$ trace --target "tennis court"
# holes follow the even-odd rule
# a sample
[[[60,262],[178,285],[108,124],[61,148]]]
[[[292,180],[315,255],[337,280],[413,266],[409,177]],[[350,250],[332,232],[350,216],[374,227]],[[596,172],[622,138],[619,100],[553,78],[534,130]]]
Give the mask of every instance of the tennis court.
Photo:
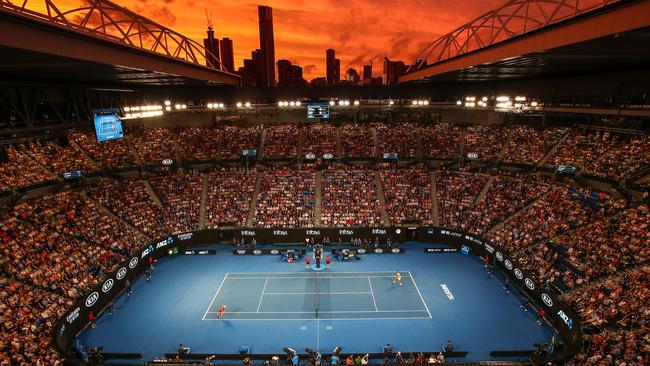
[[[431,318],[431,315],[410,272],[402,272],[402,286],[393,283],[393,272],[363,272],[247,273],[234,273],[228,272],[218,287],[202,320],[217,320],[218,309],[224,303],[227,307],[224,320],[268,320],[291,319],[330,319],[334,320],[349,319],[406,319]]]

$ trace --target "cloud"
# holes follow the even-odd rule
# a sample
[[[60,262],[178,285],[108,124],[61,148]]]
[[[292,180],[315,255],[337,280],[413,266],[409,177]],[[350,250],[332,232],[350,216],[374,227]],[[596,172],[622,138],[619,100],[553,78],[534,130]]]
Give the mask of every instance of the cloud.
[[[314,64],[308,64],[303,67],[303,74],[306,75],[310,75],[310,76],[318,69],[316,65]]]

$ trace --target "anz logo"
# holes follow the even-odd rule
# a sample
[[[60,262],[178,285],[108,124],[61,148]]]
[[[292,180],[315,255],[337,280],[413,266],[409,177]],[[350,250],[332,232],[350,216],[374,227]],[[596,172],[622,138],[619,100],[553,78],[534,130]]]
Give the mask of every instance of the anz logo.
[[[565,313],[561,310],[559,310],[557,314],[565,323],[570,330],[572,329],[573,324],[573,320]]]
[[[102,292],[106,293],[110,291],[112,288],[114,284],[114,280],[111,278],[110,277],[107,281],[106,280],[102,286]]]
[[[97,292],[92,292],[87,298],[85,302],[86,307],[90,308],[91,307],[98,301],[99,297],[99,293]]]

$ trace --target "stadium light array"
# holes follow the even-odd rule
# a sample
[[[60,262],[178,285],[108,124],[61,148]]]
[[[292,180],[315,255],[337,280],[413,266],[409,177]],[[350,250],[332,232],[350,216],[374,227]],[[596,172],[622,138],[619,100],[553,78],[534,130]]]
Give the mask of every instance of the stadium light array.
[[[529,104],[533,107],[537,107],[538,106],[538,102],[534,101]]]
[[[171,101],[167,100],[165,102],[164,100],[164,104],[165,106],[169,106],[171,105]]]
[[[456,103],[456,105],[460,106],[460,104],[461,106],[463,102],[460,100],[459,99]]]
[[[333,100],[332,100],[329,102],[330,106],[333,106],[337,103]]]
[[[239,109],[240,108],[242,107],[242,103],[241,102],[237,102],[236,105]]]
[[[526,97],[524,96],[516,96],[515,99],[515,101],[520,102],[526,101]]]
[[[388,104],[390,105],[394,105],[394,101],[390,100]]]
[[[208,103],[207,106],[208,109],[222,109],[226,106],[222,103]]]
[[[427,100],[413,100],[412,103],[413,106],[424,106],[429,104],[429,101]]]
[[[251,107],[251,103],[250,102],[246,102],[245,105],[245,107],[250,108]]]
[[[499,102],[507,102],[511,99],[510,98],[509,96],[500,96],[495,99]]]
[[[359,106],[360,102],[357,100],[355,100],[354,103],[355,106]]]

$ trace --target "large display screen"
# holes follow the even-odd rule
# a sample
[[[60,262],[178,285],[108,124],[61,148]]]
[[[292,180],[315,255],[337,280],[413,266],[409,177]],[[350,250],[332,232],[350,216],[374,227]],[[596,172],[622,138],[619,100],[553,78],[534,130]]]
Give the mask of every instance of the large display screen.
[[[310,118],[320,118],[325,119],[329,118],[329,103],[311,103],[307,104],[307,117]]]
[[[122,138],[123,134],[122,125],[116,110],[101,110],[99,111],[93,111],[94,117],[94,123],[98,142],[100,142]]]

